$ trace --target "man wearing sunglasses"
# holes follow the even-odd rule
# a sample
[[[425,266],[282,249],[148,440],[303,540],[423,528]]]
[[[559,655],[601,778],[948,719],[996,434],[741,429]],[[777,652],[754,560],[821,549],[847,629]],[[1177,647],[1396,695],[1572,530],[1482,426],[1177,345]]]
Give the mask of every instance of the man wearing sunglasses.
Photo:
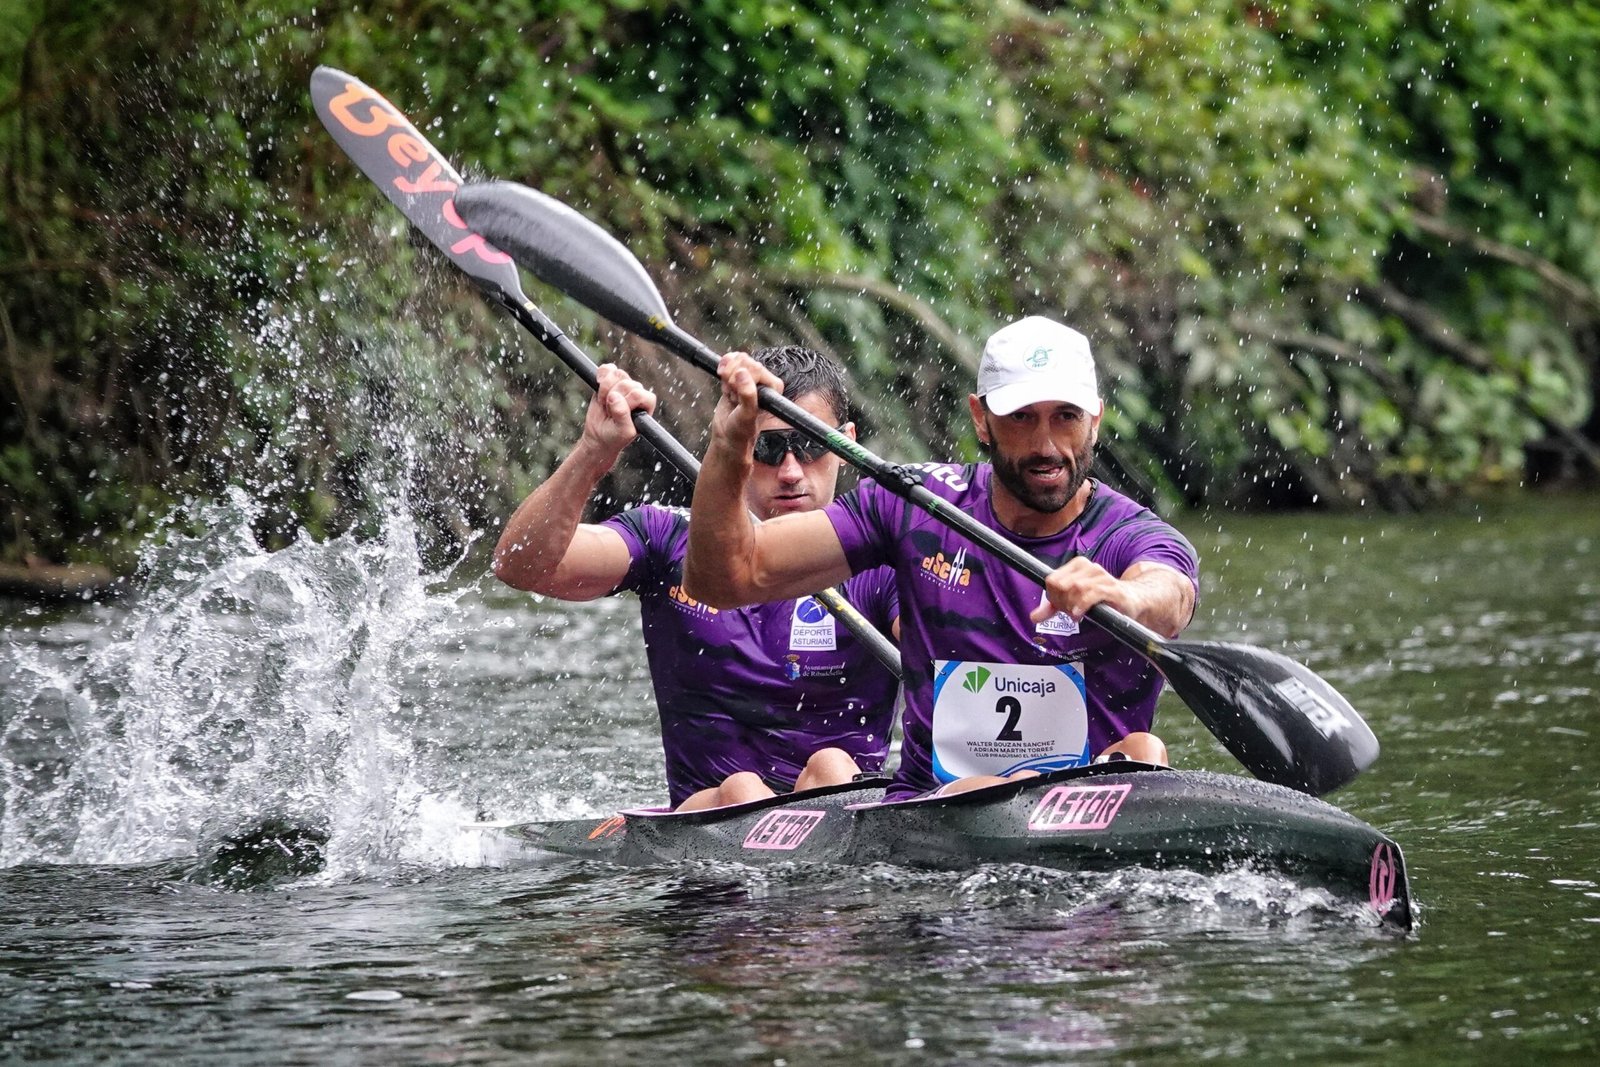
[[[514,587],[567,600],[587,600],[626,590],[637,593],[662,731],[670,803],[684,811],[751,801],[782,791],[838,784],[883,768],[899,680],[807,594],[747,609],[717,611],[684,594],[681,575],[689,523],[686,510],[645,504],[595,525],[579,521],[594,489],[636,434],[631,411],[654,412],[655,395],[613,365],[602,366],[578,444],[547,481],[531,494],[509,520],[495,551],[495,575]],[[762,415],[748,449],[755,468],[741,495],[742,506],[763,521],[820,509],[832,501],[841,462],[770,415]],[[854,437],[843,370],[833,360],[795,345],[757,351],[754,361],[790,382],[790,396],[805,410]],[[880,631],[890,632],[899,614],[892,573],[881,567],[845,582],[842,594]]]
[[[719,369],[724,389],[694,497],[685,579],[691,594],[724,609],[842,580],[864,569],[888,564],[896,571],[903,613],[904,733],[901,762],[887,799],[904,800],[935,791],[956,792],[1111,756],[1166,763],[1166,747],[1149,731],[1163,680],[1153,666],[1081,619],[1091,606],[1102,602],[1171,637],[1186,627],[1196,604],[1198,570],[1195,552],[1181,534],[1135,502],[1089,477],[1102,411],[1093,358],[1082,333],[1033,315],[995,332],[985,347],[969,408],[985,464],[923,464],[925,488],[1036,556],[1058,564],[1044,588],[998,562],[928,515],[871,481],[819,512],[758,523],[728,501],[736,498],[751,467],[749,445],[765,416],[755,404],[758,385],[780,386],[772,372],[740,353],[726,355]]]

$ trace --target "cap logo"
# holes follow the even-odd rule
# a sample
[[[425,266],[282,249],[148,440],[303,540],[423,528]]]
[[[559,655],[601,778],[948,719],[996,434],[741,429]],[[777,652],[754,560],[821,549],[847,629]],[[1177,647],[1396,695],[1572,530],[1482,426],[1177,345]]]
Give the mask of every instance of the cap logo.
[[[1026,365],[1033,369],[1042,369],[1050,363],[1051,357],[1050,348],[1040,347],[1025,359]]]

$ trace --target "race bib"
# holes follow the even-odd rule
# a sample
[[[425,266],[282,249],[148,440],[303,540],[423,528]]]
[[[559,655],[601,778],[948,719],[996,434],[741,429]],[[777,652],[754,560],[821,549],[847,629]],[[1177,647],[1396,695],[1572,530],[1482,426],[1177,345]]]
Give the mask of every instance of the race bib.
[[[1027,665],[938,660],[936,664],[932,722],[934,774],[942,783],[973,775],[1004,775],[1027,769],[1042,772],[1089,763],[1084,677],[1079,664]]]

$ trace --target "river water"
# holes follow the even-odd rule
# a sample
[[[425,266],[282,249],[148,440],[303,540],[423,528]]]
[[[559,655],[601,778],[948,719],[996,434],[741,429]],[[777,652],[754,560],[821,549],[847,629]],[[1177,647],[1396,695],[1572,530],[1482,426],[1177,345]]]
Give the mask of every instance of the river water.
[[[182,535],[150,550],[136,593],[112,604],[43,609],[0,603],[0,1059],[193,1063],[604,1062],[767,1063],[1151,1063],[1241,1056],[1258,1061],[1594,1062],[1600,1040],[1600,500],[1526,497],[1423,516],[1189,516],[1181,522],[1203,552],[1206,594],[1192,634],[1281,647],[1328,677],[1364,712],[1385,745],[1378,765],[1331,800],[1396,837],[1406,851],[1421,923],[1411,936],[1393,934],[1313,892],[1244,870],[1208,877],[1130,872],[1091,878],[1010,865],[937,875],[897,869],[607,869],[569,860],[498,869],[477,821],[583,817],[660,799],[660,756],[635,609],[624,599],[568,607],[511,594],[485,577],[481,550],[443,572],[425,573],[403,508],[377,537],[260,551],[249,534],[252,503],[237,495],[195,510]],[[250,889],[205,880],[193,860],[229,833],[270,817],[326,835],[324,870]],[[1170,696],[1157,723],[1181,764],[1232,772],[1231,759]]]

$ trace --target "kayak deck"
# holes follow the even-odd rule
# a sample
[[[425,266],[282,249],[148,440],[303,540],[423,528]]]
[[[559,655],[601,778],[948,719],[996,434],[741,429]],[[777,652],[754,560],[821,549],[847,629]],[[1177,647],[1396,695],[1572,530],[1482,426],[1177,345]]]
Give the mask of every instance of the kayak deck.
[[[606,818],[514,825],[504,830],[519,851],[548,852],[631,866],[695,862],[864,864],[880,862],[927,869],[962,869],[982,863],[1018,863],[1074,871],[1102,871],[1131,867],[1210,873],[1243,865],[1276,872],[1367,906],[1386,924],[1409,930],[1413,920],[1403,857],[1397,843],[1364,822],[1308,794],[1252,779],[1124,761],[1070,769],[953,796],[883,803],[884,778],[771,798],[749,804],[685,813],[656,809],[629,810]]]

